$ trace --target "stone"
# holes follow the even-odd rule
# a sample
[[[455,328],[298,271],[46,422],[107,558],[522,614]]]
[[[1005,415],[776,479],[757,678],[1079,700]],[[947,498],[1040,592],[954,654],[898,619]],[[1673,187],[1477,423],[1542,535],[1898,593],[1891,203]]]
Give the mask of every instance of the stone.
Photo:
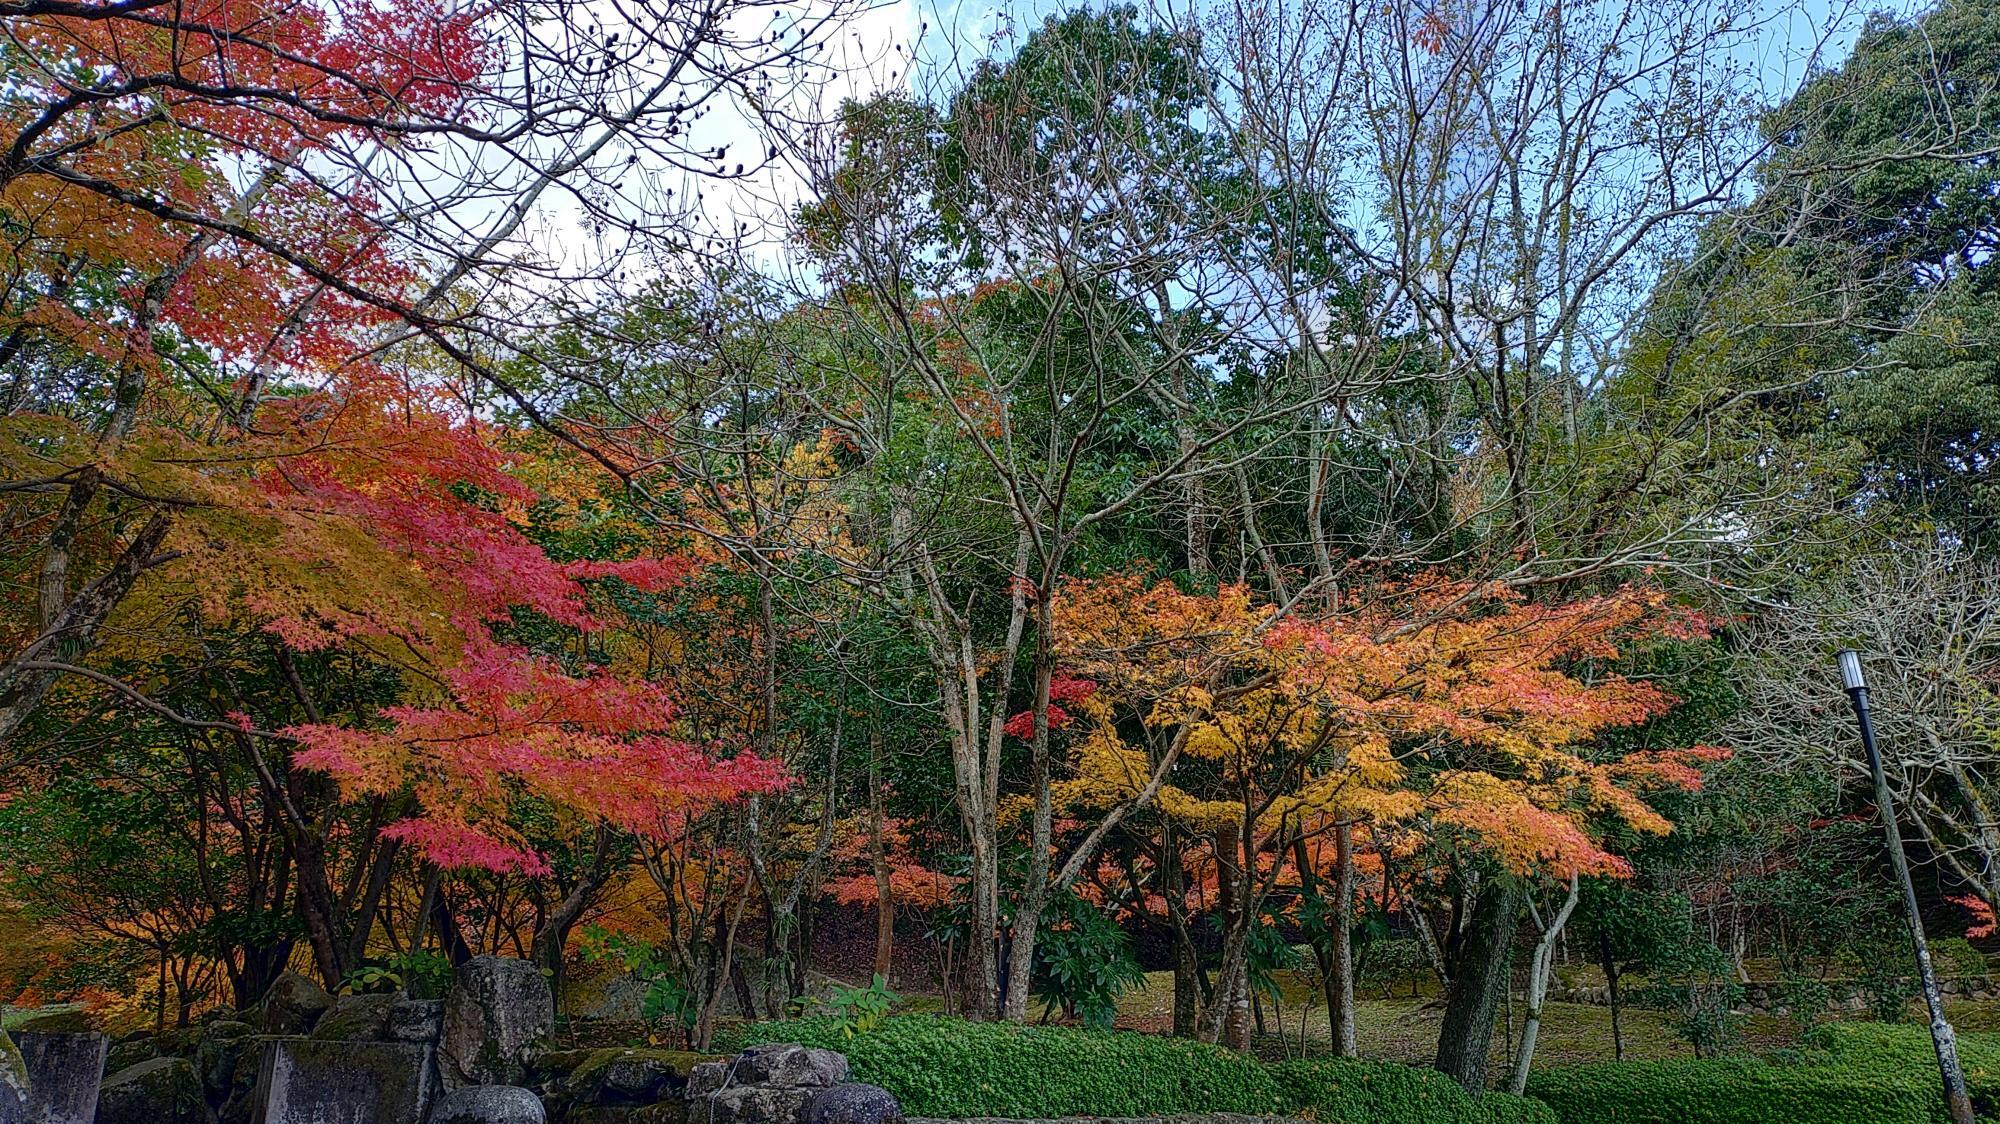
[[[844,1083],[821,1090],[805,1103],[798,1118],[798,1124],[901,1124],[904,1118],[899,1103],[893,1095],[878,1086],[862,1083]]]
[[[442,1000],[422,1000],[400,999],[391,1007],[387,1027],[387,1038],[392,1041],[434,1044],[439,1040],[443,1022],[444,1004]]]
[[[602,1106],[649,1106],[668,1097],[678,1098],[687,1089],[691,1071],[703,1063],[703,1055],[681,1051],[634,1048],[591,1050],[563,1083],[575,1103]]]
[[[697,1064],[691,1068],[685,1093],[690,1098],[702,1097],[721,1089],[728,1083],[732,1064],[725,1059]]]
[[[17,1045],[5,1031],[0,1031],[0,1122],[25,1118],[29,1089],[29,1078],[25,1059]]]
[[[127,1068],[106,1078],[99,1090],[95,1118],[96,1124],[202,1124],[206,1113],[199,1081],[191,1063],[183,1058],[159,1057]]]
[[[688,1124],[688,1106],[686,1102],[674,1100],[649,1106],[635,1107],[597,1106],[571,1108],[559,1118],[563,1124]]]
[[[28,1078],[25,1119],[32,1124],[90,1124],[94,1118],[109,1043],[105,1035],[94,1033],[49,1033],[17,1031],[13,1035]]]
[[[439,1052],[441,1077],[447,1090],[469,1085],[514,1085],[526,1080],[528,1058],[545,1044],[554,1023],[554,1002],[548,980],[528,961],[490,957],[474,957],[458,967],[445,1002]]]
[[[265,1038],[254,1098],[253,1124],[413,1124],[424,1119],[437,1078],[433,1050],[417,1044],[338,1042],[297,1038]]]
[[[312,980],[298,973],[287,971],[276,979],[256,1008],[254,1023],[266,1033],[277,1035],[304,1035],[311,1031],[321,1015],[334,1005],[333,997]]]
[[[540,1101],[532,1091],[522,1087],[499,1085],[476,1085],[461,1088],[445,1094],[433,1109],[429,1124],[545,1124],[546,1114]]]
[[[750,1047],[738,1055],[732,1065],[730,1083],[737,1086],[762,1085],[789,1088],[823,1088],[841,1083],[848,1076],[848,1061],[836,1051],[810,1048],[788,1043],[772,1043]]]
[[[261,1051],[255,1028],[241,1021],[226,1020],[211,1024],[196,1048],[192,1060],[206,1096],[211,1103],[222,1103],[232,1095],[246,1092],[254,1083],[258,1055]]]
[[[33,1014],[17,1019],[11,1029],[13,1033],[34,1033],[49,1034],[90,1033],[95,1031],[88,1016],[79,1008],[72,1007]]]
[[[106,1073],[114,1073],[143,1061],[151,1060],[162,1055],[161,1044],[150,1034],[135,1037],[128,1035],[112,1043],[107,1052],[105,1067]]]
[[[399,997],[393,994],[340,995],[315,1024],[308,1037],[316,1040],[339,1041],[379,1041],[387,1039],[390,1020]]]
[[[733,1085],[690,1104],[689,1124],[793,1124],[806,1103],[821,1090],[814,1088],[765,1085]]]

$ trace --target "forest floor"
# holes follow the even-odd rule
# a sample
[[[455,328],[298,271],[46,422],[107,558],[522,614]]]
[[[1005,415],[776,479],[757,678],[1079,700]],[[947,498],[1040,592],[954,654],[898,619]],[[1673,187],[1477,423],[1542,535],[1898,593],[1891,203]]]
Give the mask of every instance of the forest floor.
[[[1435,995],[1383,997],[1379,991],[1357,995],[1357,1039],[1362,1058],[1426,1066],[1432,1060],[1443,1010]],[[1536,1069],[1616,1060],[1609,1007],[1549,1001],[1544,1008],[1534,1065]],[[1265,1033],[1254,1041],[1257,1052],[1271,1060],[1301,1056],[1299,1010],[1307,1007],[1303,1050],[1309,1057],[1326,1053],[1330,1039],[1324,1002],[1303,976],[1281,971],[1278,978],[1284,997],[1281,1037],[1279,1011],[1265,1006]],[[1626,1007],[1619,1013],[1625,1060],[1688,1058],[1694,1053],[1659,1011]],[[1127,994],[1119,1003],[1118,1027],[1158,1033],[1171,1028],[1172,972],[1147,973],[1145,987]],[[1752,1014],[1743,1026],[1743,1047],[1758,1054],[1797,1045],[1798,1031],[1788,1019]],[[1951,1002],[1946,1012],[1959,1031],[2000,1031],[2000,1002]],[[1511,1059],[1521,1011],[1515,1009],[1512,1033],[1496,1033],[1493,1048],[1493,1072],[1502,1072]]]

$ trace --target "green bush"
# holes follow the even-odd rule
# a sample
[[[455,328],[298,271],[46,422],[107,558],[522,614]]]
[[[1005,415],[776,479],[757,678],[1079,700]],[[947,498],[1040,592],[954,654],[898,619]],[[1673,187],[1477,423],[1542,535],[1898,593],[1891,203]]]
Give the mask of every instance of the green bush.
[[[1245,1054],[1179,1039],[1137,1033],[973,1022],[925,1016],[896,1016],[866,1033],[847,1038],[835,1019],[813,1018],[755,1024],[737,1029],[724,1049],[777,1040],[844,1051],[854,1079],[889,1089],[911,1116],[955,1118],[982,1117],[1158,1116],[1187,1113],[1305,1114],[1325,1124],[1555,1124],[1555,1117],[1539,1102],[1495,1093],[1474,1101],[1449,1079],[1433,1071],[1392,1064],[1325,1059],[1267,1067]]]
[[[1560,1124],[1778,1124],[1795,1121],[1817,1124],[1920,1124],[1948,1120],[1935,1080],[1926,1081],[1923,1071],[1896,1073],[1829,1062],[1781,1067],[1748,1058],[1600,1063],[1531,1074],[1527,1093],[1550,1106]]]
[[[1468,1096],[1452,1079],[1434,1070],[1388,1063],[1332,1059],[1284,1062],[1272,1068],[1293,1113],[1303,1113],[1319,1121],[1394,1124],[1555,1124],[1556,1117],[1541,1102],[1492,1092],[1476,1100]]]
[[[890,1017],[869,1032],[847,1039],[834,1019],[814,1018],[754,1024],[731,1036],[732,1046],[777,1041],[841,1050],[849,1058],[853,1079],[882,1086],[896,1096],[909,1115],[954,1118],[989,1116],[1025,1118],[1091,1115],[1126,1116],[1216,1112],[1274,1114],[1286,1108],[1278,1084],[1266,1067],[1245,1055],[1180,1039],[1124,1032],[972,1022],[926,1016]]]
[[[1891,1025],[1867,1022],[1831,1022],[1816,1029],[1807,1037],[1808,1046],[1823,1053],[1834,1064],[1855,1072],[1916,1081],[1928,1089],[1938,1085],[1936,1056],[1927,1025]],[[2000,1115],[2000,1034],[1959,1032],[1956,1037],[1961,1063],[1975,1107],[1988,1116]]]

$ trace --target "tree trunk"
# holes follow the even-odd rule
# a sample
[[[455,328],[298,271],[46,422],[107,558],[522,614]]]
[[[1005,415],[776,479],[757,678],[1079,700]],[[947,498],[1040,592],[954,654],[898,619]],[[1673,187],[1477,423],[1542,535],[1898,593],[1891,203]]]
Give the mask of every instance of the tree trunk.
[[[1330,1036],[1335,1053],[1345,1059],[1359,1056],[1355,1017],[1351,916],[1354,896],[1354,865],[1352,849],[1352,824],[1342,823],[1336,826],[1335,922],[1332,928],[1331,971],[1327,979],[1327,995],[1329,1008]]]
[[[1459,945],[1441,1028],[1435,1067],[1453,1078],[1468,1092],[1477,1095],[1485,1091],[1494,1023],[1501,1001],[1509,990],[1513,939],[1524,898],[1520,880],[1507,874],[1495,874],[1486,881]]]
[[[1573,872],[1563,904],[1544,926],[1541,921],[1540,911],[1530,899],[1528,906],[1541,931],[1534,947],[1527,983],[1526,1012],[1521,1039],[1509,1083],[1509,1092],[1519,1096],[1524,1093],[1538,1035],[1541,1012],[1553,966],[1555,948],[1578,901],[1579,881]]]
[[[1609,934],[1601,931],[1599,937],[1599,948],[1600,962],[1607,980],[1609,1010],[1615,1060],[1623,1061],[1623,1049],[1621,1019],[1620,971]]]
[[[884,798],[880,773],[881,737],[879,725],[871,728],[868,780],[870,799],[870,838],[871,858],[876,886],[877,931],[872,973],[887,982],[891,970],[894,930],[894,906],[891,880],[884,838]]]

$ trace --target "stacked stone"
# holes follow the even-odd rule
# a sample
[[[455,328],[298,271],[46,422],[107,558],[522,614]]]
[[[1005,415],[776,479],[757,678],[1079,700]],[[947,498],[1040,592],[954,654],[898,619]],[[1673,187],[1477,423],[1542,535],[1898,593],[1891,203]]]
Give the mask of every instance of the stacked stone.
[[[788,1044],[771,1044],[752,1047],[728,1062],[706,1062],[693,1068],[688,1085],[688,1124],[900,1124],[903,1115],[894,1097],[877,1086],[847,1082],[848,1062],[837,1052]]]

